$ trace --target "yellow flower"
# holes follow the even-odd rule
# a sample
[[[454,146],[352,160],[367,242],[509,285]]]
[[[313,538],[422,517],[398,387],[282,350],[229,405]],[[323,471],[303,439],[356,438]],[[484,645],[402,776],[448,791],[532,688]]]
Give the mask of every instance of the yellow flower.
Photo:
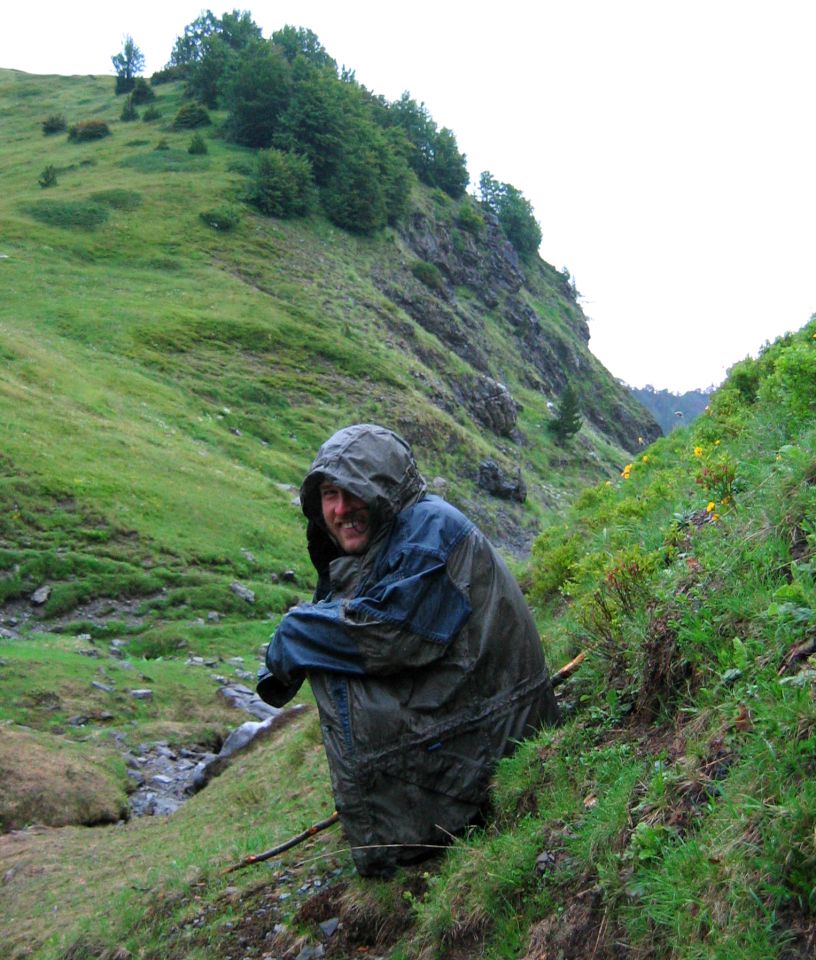
[[[700,457],[703,455],[703,451],[702,447],[698,446],[695,446],[693,451],[693,455],[696,457]]]
[[[717,522],[720,518],[719,514],[715,513],[714,512],[711,516],[711,521],[713,522]]]
[[[626,465],[620,475],[625,479],[629,479],[632,467],[631,463]]]
[[[725,505],[729,504],[731,500],[730,496],[727,495],[722,498],[721,504]]]
[[[721,441],[722,440],[718,439],[714,441],[714,445],[717,446],[721,445]]]
[[[712,513],[714,511],[716,504],[714,501],[710,501],[707,506],[706,509],[707,513]]]
[[[642,462],[644,463],[648,463],[650,459],[650,455],[647,454],[642,457]]]

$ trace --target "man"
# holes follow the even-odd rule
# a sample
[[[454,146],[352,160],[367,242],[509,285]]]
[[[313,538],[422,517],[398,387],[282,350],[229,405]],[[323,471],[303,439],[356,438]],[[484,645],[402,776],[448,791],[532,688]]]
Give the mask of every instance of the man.
[[[283,619],[269,645],[257,692],[277,707],[291,700],[307,676],[317,701],[337,809],[360,874],[387,874],[399,863],[417,859],[478,819],[487,801],[490,778],[498,760],[543,723],[555,723],[558,712],[535,626],[514,577],[480,531],[452,505],[429,494],[406,441],[380,425],[360,424],[339,431],[321,447],[301,487],[302,510],[308,519],[307,540],[319,579],[313,603],[296,606]]]

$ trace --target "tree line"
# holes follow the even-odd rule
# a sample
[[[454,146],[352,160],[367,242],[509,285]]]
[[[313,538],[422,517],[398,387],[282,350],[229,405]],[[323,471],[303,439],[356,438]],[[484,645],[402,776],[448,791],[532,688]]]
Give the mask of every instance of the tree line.
[[[312,31],[287,25],[266,40],[248,12],[235,10],[218,17],[208,10],[187,26],[175,42],[167,66],[151,76],[152,85],[181,79],[187,97],[207,108],[225,110],[224,134],[233,142],[259,151],[248,199],[266,214],[283,217],[305,215],[320,206],[332,222],[354,232],[369,233],[398,221],[405,212],[413,178],[456,199],[464,196],[469,183],[466,160],[451,129],[438,126],[423,103],[417,103],[407,92],[392,103],[358,83],[352,70],[340,69]],[[542,235],[530,205],[513,185],[499,183],[487,172],[480,182],[482,202],[497,215],[505,233],[523,257],[536,251]],[[112,58],[117,74],[117,93],[130,91],[145,61],[131,37],[127,37],[122,52]]]

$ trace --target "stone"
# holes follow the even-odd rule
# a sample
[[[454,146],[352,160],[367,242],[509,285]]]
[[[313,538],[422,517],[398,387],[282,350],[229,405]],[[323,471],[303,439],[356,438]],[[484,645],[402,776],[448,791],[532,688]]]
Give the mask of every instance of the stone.
[[[34,605],[39,606],[44,605],[48,600],[51,594],[51,586],[44,585],[33,592],[30,598],[30,602]]]
[[[519,468],[514,479],[508,478],[493,459],[485,459],[479,465],[478,477],[477,481],[478,486],[490,494],[501,499],[515,500],[523,503],[526,499],[527,491]]]
[[[220,614],[216,611],[209,611],[207,615],[207,621],[211,623],[216,623],[220,622]]]
[[[115,691],[115,687],[110,685],[105,684],[95,680],[91,682],[91,686],[96,689],[100,690],[107,693],[111,693]]]
[[[334,917],[319,923],[319,927],[326,938],[332,937],[339,927],[340,923],[339,918]]]
[[[230,589],[235,595],[251,604],[255,604],[255,593],[250,589],[237,582],[230,583]]]
[[[129,691],[130,695],[135,699],[142,700],[152,700],[153,696],[153,691],[150,689],[143,688],[141,689],[133,689]]]

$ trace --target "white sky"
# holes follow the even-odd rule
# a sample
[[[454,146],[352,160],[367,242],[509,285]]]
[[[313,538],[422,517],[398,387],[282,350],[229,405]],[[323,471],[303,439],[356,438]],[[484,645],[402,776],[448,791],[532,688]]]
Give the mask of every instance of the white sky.
[[[250,0],[209,6],[217,16],[236,8],[248,10],[266,37],[286,23],[311,28],[337,62],[355,70],[359,82],[392,100],[406,90],[427,106],[438,125],[453,129],[476,185],[482,169],[520,189],[533,205],[543,231],[542,257],[574,275],[590,322],[591,348],[613,374],[631,384],[682,391],[721,381],[727,367],[785,331],[799,329],[816,309],[816,125],[814,121],[816,4],[810,0],[509,0],[500,3],[418,0],[396,4],[381,0]],[[129,33],[146,57],[145,76],[166,64],[177,35],[208,6],[193,0],[76,0],[7,5],[0,34],[0,67],[55,74],[113,74],[111,59]]]

